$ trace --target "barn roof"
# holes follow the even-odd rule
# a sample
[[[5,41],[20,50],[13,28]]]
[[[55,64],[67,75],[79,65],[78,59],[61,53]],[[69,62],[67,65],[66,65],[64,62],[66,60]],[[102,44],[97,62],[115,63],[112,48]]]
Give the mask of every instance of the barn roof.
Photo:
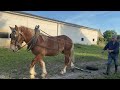
[[[49,18],[41,16],[35,15],[28,13],[20,11],[2,11],[4,12],[18,15],[25,16],[38,19],[44,20],[52,22],[64,24],[69,25],[75,27],[83,28],[87,28],[91,30],[100,31],[97,29],[88,27],[76,24],[66,22],[62,21]]]

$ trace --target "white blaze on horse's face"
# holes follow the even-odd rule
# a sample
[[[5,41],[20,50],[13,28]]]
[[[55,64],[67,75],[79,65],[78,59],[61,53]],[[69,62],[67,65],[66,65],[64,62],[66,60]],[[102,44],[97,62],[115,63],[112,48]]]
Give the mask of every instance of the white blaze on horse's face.
[[[14,50],[12,51],[14,52],[18,50],[18,48],[15,44],[15,40],[11,40],[13,39],[11,37],[10,45],[10,49]]]

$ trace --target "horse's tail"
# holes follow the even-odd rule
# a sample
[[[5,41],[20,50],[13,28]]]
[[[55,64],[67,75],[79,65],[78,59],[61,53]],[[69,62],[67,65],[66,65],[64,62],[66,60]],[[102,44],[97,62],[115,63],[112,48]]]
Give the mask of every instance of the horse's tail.
[[[74,68],[74,64],[75,60],[74,55],[74,42],[72,45],[70,59],[71,57],[71,68]]]

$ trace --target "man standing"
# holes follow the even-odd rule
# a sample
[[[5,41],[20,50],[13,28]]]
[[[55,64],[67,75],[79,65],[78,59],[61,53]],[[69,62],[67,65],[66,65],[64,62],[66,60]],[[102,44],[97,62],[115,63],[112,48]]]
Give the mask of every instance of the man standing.
[[[112,61],[113,60],[114,60],[115,68],[115,73],[117,73],[118,65],[118,61],[119,47],[119,42],[117,42],[117,36],[113,36],[111,40],[111,42],[110,40],[104,48],[102,54],[106,49],[108,52],[108,60],[106,73],[103,74],[109,75],[110,73],[110,69]]]

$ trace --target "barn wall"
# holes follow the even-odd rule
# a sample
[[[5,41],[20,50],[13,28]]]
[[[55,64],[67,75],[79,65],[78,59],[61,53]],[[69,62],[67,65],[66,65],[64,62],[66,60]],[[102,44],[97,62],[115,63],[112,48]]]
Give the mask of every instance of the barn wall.
[[[36,25],[40,25],[40,28],[46,32],[49,32],[50,35],[56,36],[57,34],[57,23],[50,22],[42,20],[39,20],[37,19],[24,16],[15,15],[7,13],[2,12],[2,14],[0,11],[1,16],[0,21],[0,31],[3,32],[1,31],[6,32],[11,32],[9,26],[13,26],[14,28],[14,25],[22,26],[20,25],[26,26],[30,28],[34,29]]]
[[[0,32],[6,32],[11,33],[11,31],[9,27],[10,26],[14,27],[14,25],[21,26],[21,25],[26,26],[30,28],[34,29],[36,25],[40,25],[40,29],[41,29],[47,33],[52,36],[57,36],[57,28],[58,30],[58,35],[66,35],[70,37],[73,41],[75,43],[85,44],[89,45],[93,44],[97,44],[97,42],[98,32],[94,30],[90,30],[87,28],[83,28],[72,26],[65,24],[61,23],[57,24],[57,22],[53,22],[47,21],[43,19],[39,19],[25,16],[17,15],[4,12],[0,12]],[[0,38],[0,44],[1,42],[0,46],[8,46],[9,48],[10,43],[10,39]],[[81,41],[81,38],[84,38],[84,41]],[[95,41],[92,40],[95,39]]]
[[[75,43],[81,43],[80,40],[81,34],[79,33],[81,33],[79,28],[78,27],[74,27],[62,24],[60,24],[59,27],[59,33],[62,35],[66,35],[70,37],[73,41]]]
[[[94,30],[91,30],[87,28],[86,29],[84,28],[75,27],[62,24],[60,24],[59,27],[59,33],[62,35],[66,35],[70,37],[73,41],[74,43],[87,44],[85,45],[97,44],[97,42],[98,32]],[[80,40],[83,38],[84,38],[84,41]],[[93,41],[94,38],[95,41]]]
[[[40,25],[40,29],[46,32],[50,35],[53,36],[57,36],[57,23],[50,22],[42,20],[40,20],[33,18],[23,16],[11,14],[3,12],[0,12],[0,32],[6,32],[11,33],[11,31],[9,27],[9,26],[14,27],[15,25],[19,26],[24,25],[22,26],[26,26],[30,28],[34,29],[36,25]],[[6,46],[7,43],[9,47],[9,45],[10,39],[5,39],[1,38],[0,40],[0,44],[1,42],[2,44],[1,43],[0,46]]]
[[[97,44],[98,36],[98,32],[94,30],[91,30],[87,28],[88,29],[84,28],[81,28],[81,32],[84,36],[85,40],[86,39],[88,40],[84,43],[89,45],[93,44],[96,45]],[[93,40],[94,38],[94,42]],[[89,41],[89,42],[88,43],[88,41]]]

